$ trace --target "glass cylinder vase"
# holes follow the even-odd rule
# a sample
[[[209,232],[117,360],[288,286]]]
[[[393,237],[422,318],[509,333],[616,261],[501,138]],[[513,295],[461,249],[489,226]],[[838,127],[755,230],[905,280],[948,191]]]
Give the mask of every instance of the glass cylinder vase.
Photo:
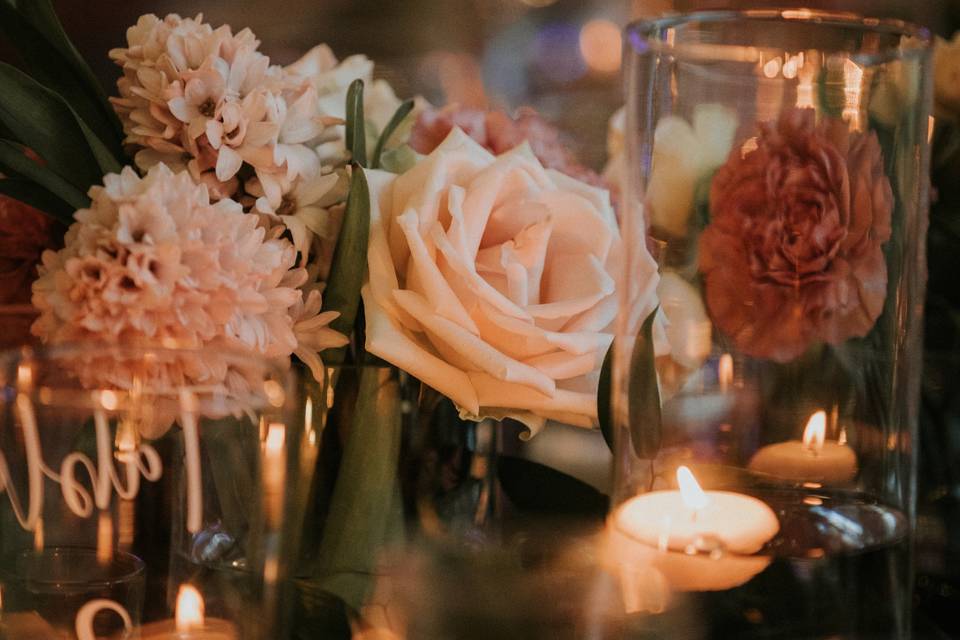
[[[917,418],[925,257],[929,116],[929,33],[906,24],[805,10],[695,13],[631,25],[624,34],[628,164],[621,219],[629,245],[626,278],[654,258],[659,268],[660,310],[646,320],[621,312],[615,347],[612,406],[616,446],[616,484],[610,526],[624,571],[625,601],[637,611],[691,610],[700,637],[905,637],[909,631],[911,533],[915,515]]]
[[[292,608],[286,595],[301,520],[297,518],[298,481],[310,448],[299,444],[310,437],[302,416],[293,414],[295,388],[286,371],[258,356],[226,349],[190,349],[88,343],[0,354],[0,486],[5,494],[0,502],[0,638],[100,639],[209,637],[238,640],[285,637]]]

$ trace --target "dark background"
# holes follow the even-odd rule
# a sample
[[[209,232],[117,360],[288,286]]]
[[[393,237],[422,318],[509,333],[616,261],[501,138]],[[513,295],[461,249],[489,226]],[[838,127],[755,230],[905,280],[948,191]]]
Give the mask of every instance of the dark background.
[[[194,15],[202,11],[207,22],[252,28],[262,42],[262,50],[278,64],[290,63],[317,43],[327,42],[339,57],[361,52],[376,61],[376,75],[390,80],[400,98],[420,94],[437,105],[453,102],[481,107],[533,106],[568,133],[586,163],[600,169],[604,161],[607,118],[623,103],[617,70],[592,67],[584,57],[579,35],[590,21],[616,26],[671,10],[787,5],[785,0],[743,2],[736,0],[211,0],[55,0],[56,5],[69,34],[111,95],[119,72],[106,55],[111,48],[125,45],[125,29],[143,13]],[[941,638],[937,626],[960,636],[960,533],[960,461],[951,452],[959,450],[960,421],[960,408],[931,416],[925,413],[921,444],[921,510],[918,552],[918,638]],[[853,11],[923,23],[945,37],[960,26],[960,0],[807,0],[799,3],[807,7]]]
[[[584,64],[578,37],[586,22],[600,20],[620,26],[634,19],[668,11],[739,6],[785,5],[784,0],[744,2],[727,0],[205,0],[56,0],[56,5],[68,32],[108,89],[118,75],[106,52],[125,43],[125,29],[144,13],[194,15],[200,12],[214,25],[228,23],[239,29],[249,26],[262,41],[261,49],[277,63],[288,64],[317,43],[327,42],[339,57],[361,52],[376,61],[376,76],[389,79],[402,98],[419,93],[437,105],[451,102],[479,106],[533,106],[570,133],[585,161],[595,167],[603,166],[606,119],[622,102],[617,71],[598,71]],[[929,25],[941,33],[950,33],[960,21],[960,0],[806,0],[804,6],[858,11],[876,15],[893,16]]]

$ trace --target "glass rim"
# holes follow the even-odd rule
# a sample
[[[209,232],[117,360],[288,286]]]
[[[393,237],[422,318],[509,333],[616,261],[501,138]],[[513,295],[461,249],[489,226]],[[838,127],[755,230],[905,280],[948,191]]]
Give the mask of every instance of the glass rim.
[[[276,360],[250,350],[227,346],[194,346],[171,340],[166,340],[161,342],[135,341],[116,343],[97,341],[84,341],[66,342],[54,344],[24,345],[0,351],[0,370],[23,361],[46,362],[55,362],[59,359],[89,353],[101,355],[122,354],[134,355],[152,353],[181,354],[198,354],[211,351],[221,354],[233,361],[240,362],[256,362],[279,377],[290,375],[290,368],[281,366]]]
[[[774,47],[717,43],[672,43],[652,36],[657,30],[697,23],[750,22],[777,22],[783,24],[793,23],[856,30],[899,36],[910,39],[899,48],[885,47],[876,52],[850,52],[851,58],[868,64],[926,54],[932,49],[933,33],[926,27],[898,19],[869,17],[858,13],[812,9],[772,9],[710,10],[666,14],[653,19],[642,19],[629,23],[624,29],[624,51],[641,54],[650,51],[672,54],[681,58],[687,57],[694,58],[716,57],[738,62],[758,62],[768,53],[782,54],[782,49]],[[722,51],[727,55],[717,55]]]
[[[0,573],[7,582],[30,585],[69,588],[82,586],[92,588],[105,588],[131,582],[144,575],[146,571],[146,562],[138,556],[120,549],[113,549],[111,563],[117,558],[130,563],[130,570],[121,575],[93,579],[80,577],[73,579],[66,579],[61,576],[44,579],[22,575],[8,568],[4,568]],[[92,548],[71,546],[55,546],[45,547],[41,550],[29,549],[14,553],[11,557],[17,559],[34,557],[63,555],[69,557],[97,557],[97,550]]]
[[[117,343],[76,341],[44,345],[25,345],[0,351],[0,406],[13,402],[14,394],[25,394],[41,405],[53,405],[86,409],[103,407],[102,391],[114,392],[110,402],[123,410],[138,393],[158,401],[176,400],[180,390],[192,391],[202,407],[221,406],[224,401],[269,405],[276,410],[293,408],[288,390],[297,388],[301,377],[294,366],[284,366],[282,362],[251,350],[228,346],[190,346],[168,340],[160,342],[136,341]],[[216,382],[211,386],[201,381],[197,384],[188,382],[181,386],[162,385],[137,389],[118,386],[109,381],[97,381],[91,386],[79,378],[67,377],[57,382],[40,382],[31,375],[25,387],[19,378],[20,369],[25,365],[36,372],[52,371],[74,359],[84,362],[114,358],[121,362],[143,361],[152,353],[159,362],[175,362],[179,359],[215,354],[219,361],[236,370],[262,378],[263,384],[262,394],[251,388],[240,393],[227,387],[219,388]],[[278,387],[282,395],[275,393]]]

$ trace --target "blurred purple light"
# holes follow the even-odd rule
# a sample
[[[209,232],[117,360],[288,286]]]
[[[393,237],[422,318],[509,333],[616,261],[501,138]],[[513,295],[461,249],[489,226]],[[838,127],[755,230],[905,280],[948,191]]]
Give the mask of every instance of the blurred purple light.
[[[579,46],[579,26],[568,23],[551,23],[543,26],[536,35],[534,54],[534,62],[537,69],[550,80],[557,83],[571,82],[583,76],[587,70],[586,64],[582,57]]]

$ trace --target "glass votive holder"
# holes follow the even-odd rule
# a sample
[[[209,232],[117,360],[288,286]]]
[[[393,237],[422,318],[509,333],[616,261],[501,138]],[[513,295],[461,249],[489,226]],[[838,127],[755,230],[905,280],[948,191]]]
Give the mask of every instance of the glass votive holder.
[[[764,9],[679,14],[628,26],[624,38],[627,168],[622,192],[621,223],[628,243],[611,379],[611,400],[616,472],[610,520],[614,564],[621,564],[626,602],[648,630],[682,606],[703,638],[904,638],[910,630],[912,532],[915,520],[917,421],[924,286],[930,117],[930,34],[922,27],[825,11]],[[638,318],[633,300],[643,266],[658,264],[661,309],[648,319]]]
[[[127,621],[110,611],[99,612],[92,619],[92,629],[97,637],[122,637],[128,623],[130,631],[139,625],[145,592],[145,563],[131,553],[118,552],[106,559],[93,548],[53,547],[22,551],[6,561],[0,577],[2,588],[2,617],[0,621],[0,636],[12,640],[71,637],[75,630],[77,613],[88,603],[99,600],[109,600],[117,603],[128,615]]]
[[[293,516],[304,465],[301,448],[304,418],[294,419],[291,409],[296,391],[287,370],[256,355],[225,349],[188,349],[169,346],[80,344],[0,353],[0,589],[0,637],[100,640],[152,639],[258,640],[285,636],[290,600],[284,596],[301,522]],[[230,535],[229,555],[191,556],[191,550],[222,548],[225,533]]]

